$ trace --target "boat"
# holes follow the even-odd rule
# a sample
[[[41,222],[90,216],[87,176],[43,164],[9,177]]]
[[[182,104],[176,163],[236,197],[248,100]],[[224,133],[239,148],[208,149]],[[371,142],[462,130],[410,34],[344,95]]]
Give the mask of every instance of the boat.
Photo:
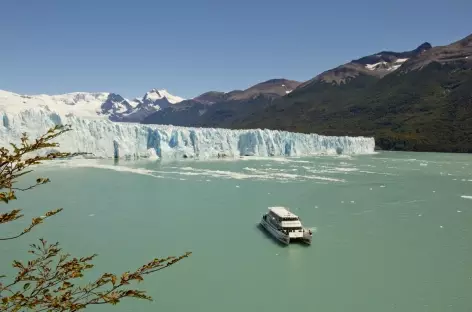
[[[293,213],[289,211],[289,209],[285,207],[269,207],[268,212],[263,215],[259,224],[276,239],[287,246],[292,242],[300,241],[306,244],[310,245],[312,240],[312,231],[303,226],[299,217]]]

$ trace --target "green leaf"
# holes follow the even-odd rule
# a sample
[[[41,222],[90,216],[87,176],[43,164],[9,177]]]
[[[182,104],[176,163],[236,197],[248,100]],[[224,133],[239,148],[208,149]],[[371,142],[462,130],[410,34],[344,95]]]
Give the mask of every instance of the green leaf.
[[[24,290],[26,290],[30,288],[31,284],[30,283],[26,283],[23,287]]]

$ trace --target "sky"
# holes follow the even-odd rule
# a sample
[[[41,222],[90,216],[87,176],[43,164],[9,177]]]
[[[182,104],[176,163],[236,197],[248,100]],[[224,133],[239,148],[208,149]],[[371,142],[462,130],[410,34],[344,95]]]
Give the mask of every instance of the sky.
[[[434,46],[448,44],[472,33],[472,0],[408,0],[386,1],[344,0],[318,1],[240,0],[198,1],[82,0],[78,1],[50,0],[0,0],[0,89],[23,94],[58,94],[81,91],[94,92],[114,92],[128,98],[139,97],[152,88],[165,89],[171,93],[186,98],[191,98],[209,90],[226,91],[245,88],[268,79],[283,78],[305,81],[326,70],[360,57],[384,50],[400,51],[411,50],[427,40]]]

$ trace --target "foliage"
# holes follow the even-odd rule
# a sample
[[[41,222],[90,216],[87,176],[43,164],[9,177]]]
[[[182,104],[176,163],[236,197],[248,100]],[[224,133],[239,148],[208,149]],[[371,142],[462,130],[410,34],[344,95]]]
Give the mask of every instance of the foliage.
[[[374,80],[370,77],[360,76],[345,85],[335,86],[323,83],[314,84],[309,90],[295,91],[271,105],[247,113],[245,117],[220,126],[234,128],[264,128],[330,135],[374,136],[379,147],[385,149],[420,151],[463,152],[472,152],[472,143],[470,139],[472,134],[472,63],[459,61],[446,64],[433,62],[421,69],[403,73],[394,72],[381,79]]]
[[[196,126],[219,127],[235,129],[246,129],[263,128],[329,135],[374,136],[379,148],[417,151],[472,152],[472,122],[472,62],[469,60],[444,63],[432,62],[423,68],[406,72],[393,72],[382,78],[361,74],[348,82],[338,85],[317,81],[304,88],[296,89],[286,96],[274,100],[261,97],[239,102],[225,102],[209,105],[189,105],[184,109],[173,107],[157,112],[147,118],[144,122],[149,123],[171,124],[183,126]]]
[[[118,275],[105,273],[95,280],[85,285],[77,285],[84,272],[92,268],[91,262],[97,255],[78,258],[63,252],[58,243],[49,243],[42,238],[39,245],[33,244],[30,251],[34,258],[26,262],[14,261],[12,266],[18,270],[16,277],[10,283],[0,283],[0,307],[0,311],[16,311],[28,309],[39,311],[76,311],[84,309],[89,305],[104,304],[117,304],[122,298],[135,298],[153,300],[143,291],[127,288],[131,281],[141,282],[144,276],[168,267],[189,256],[190,251],[178,257],[157,258],[135,270]],[[57,143],[50,142],[55,138],[72,129],[67,125],[58,125],[33,142],[29,141],[28,136],[24,133],[21,139],[21,147],[11,143],[12,151],[4,147],[0,148],[0,200],[6,203],[16,199],[16,191],[27,191],[51,181],[46,178],[37,178],[35,183],[25,188],[19,188],[15,187],[18,178],[32,172],[31,168],[45,161],[70,158],[84,153],[73,153],[51,152],[40,155],[39,150],[58,147]],[[40,217],[33,218],[31,224],[17,235],[1,238],[0,240],[11,240],[24,235],[47,219],[62,211],[62,208],[49,211]],[[0,224],[5,224],[23,217],[19,208],[0,214]],[[4,280],[6,276],[0,276],[0,282]]]

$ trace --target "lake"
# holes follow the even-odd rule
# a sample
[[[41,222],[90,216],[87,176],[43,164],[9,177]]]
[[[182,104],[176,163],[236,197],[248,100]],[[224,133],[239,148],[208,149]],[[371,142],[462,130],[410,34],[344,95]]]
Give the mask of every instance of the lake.
[[[325,156],[302,158],[247,158],[236,160],[163,162],[153,161],[74,160],[41,167],[29,175],[32,182],[38,175],[50,177],[51,183],[21,194],[16,202],[3,206],[1,210],[23,208],[27,218],[4,227],[2,235],[23,229],[32,217],[61,206],[65,210],[22,238],[0,243],[0,272],[11,274],[11,260],[28,258],[27,247],[41,237],[61,243],[64,250],[78,257],[99,253],[87,278],[103,272],[119,273],[136,268],[154,258],[193,252],[191,256],[176,265],[147,277],[138,287],[147,290],[154,302],[126,299],[116,306],[93,306],[86,311],[290,311],[299,310],[331,312],[428,311],[472,311],[472,155],[454,154],[381,152],[374,155],[354,156]],[[295,244],[283,248],[256,225],[268,206],[288,206],[305,224],[315,230],[312,246]]]

